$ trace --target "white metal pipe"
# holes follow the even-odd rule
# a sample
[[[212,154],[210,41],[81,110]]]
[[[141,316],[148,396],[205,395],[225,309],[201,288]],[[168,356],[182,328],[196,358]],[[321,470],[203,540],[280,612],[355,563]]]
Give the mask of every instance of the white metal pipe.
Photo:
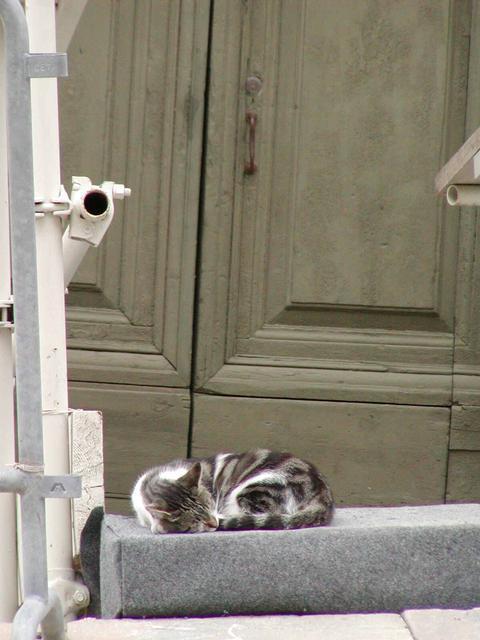
[[[67,229],[63,236],[63,251],[64,261],[63,265],[64,271],[64,286],[67,288],[91,245],[84,241],[74,239],[70,237]]]
[[[452,206],[480,206],[480,185],[472,184],[465,184],[463,185],[450,185],[447,190],[446,195],[448,204]]]
[[[18,603],[16,525],[16,498],[14,493],[0,493],[1,550],[0,555],[0,622],[10,622],[17,611]],[[15,459],[14,432],[13,381],[12,349],[11,330],[0,326],[0,467],[12,464]]]
[[[42,598],[35,596],[30,596],[25,601],[22,607],[17,614],[14,627],[12,631],[12,640],[35,640],[37,637],[37,628],[48,612],[48,605]]]
[[[8,622],[12,620],[18,606],[18,571],[16,537],[16,499],[14,494],[0,493],[0,514],[2,549],[0,556],[0,622]],[[9,328],[0,326],[0,467],[10,465],[15,461],[15,444],[14,425],[12,332]],[[7,162],[0,162],[0,303],[11,299],[11,290],[8,191]],[[0,158],[7,158],[5,91],[0,91]],[[3,27],[0,21],[0,54],[2,58],[0,66],[0,86],[5,86],[5,67],[3,53],[5,49]],[[0,313],[4,320],[6,309],[0,306]],[[0,314],[0,324],[3,319]]]
[[[7,162],[2,161],[0,164],[0,272],[0,302],[9,300],[11,294],[9,224],[8,191]],[[7,156],[6,125],[6,116],[5,91],[1,90],[0,95],[0,157],[4,160]],[[2,56],[0,67],[0,86],[5,87],[5,67],[3,54],[5,47],[3,31],[3,27],[0,21],[0,56]]]
[[[16,616],[12,631],[12,640],[34,640],[38,637],[37,630],[38,626],[41,625],[42,637],[46,640],[65,640],[65,633],[62,606],[58,596],[50,590],[47,601],[35,596],[31,596],[27,598]]]
[[[112,221],[114,213],[114,206],[113,199],[116,194],[118,198],[130,195],[130,190],[122,185],[116,185],[111,182],[105,182],[99,187],[92,185],[89,179],[85,177],[73,177],[73,182],[70,223],[63,236],[64,285],[67,287],[85,256],[90,246],[98,246]]]
[[[62,241],[62,226],[60,218],[48,213],[36,220],[41,362],[42,370],[42,399],[45,459],[45,473],[67,475],[70,471],[68,420],[68,401]],[[55,78],[31,80],[35,199],[54,200],[59,195],[60,175],[57,82]],[[50,581],[57,578],[73,581],[72,550],[71,506],[69,500],[49,500],[46,505],[48,562]],[[56,52],[55,27],[55,0],[26,0],[25,7],[29,28],[31,52]]]

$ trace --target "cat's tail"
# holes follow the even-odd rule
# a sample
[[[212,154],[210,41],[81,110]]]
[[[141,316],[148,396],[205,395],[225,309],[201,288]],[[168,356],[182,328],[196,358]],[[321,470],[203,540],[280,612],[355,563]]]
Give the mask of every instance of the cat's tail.
[[[334,509],[333,503],[330,505],[318,505],[300,510],[292,514],[242,514],[235,516],[229,516],[220,519],[219,530],[225,530],[280,529],[294,529],[329,525],[333,517]]]

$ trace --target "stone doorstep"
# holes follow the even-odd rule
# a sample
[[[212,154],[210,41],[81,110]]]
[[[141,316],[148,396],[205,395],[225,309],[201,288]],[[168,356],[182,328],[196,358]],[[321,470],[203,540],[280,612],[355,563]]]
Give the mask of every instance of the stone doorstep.
[[[99,620],[91,618],[82,619],[68,624],[68,640],[298,640],[369,640],[473,640],[480,637],[480,608],[469,610],[412,610],[399,614],[370,614],[286,616],[245,616],[213,618],[166,618],[142,620]],[[11,624],[0,623],[0,640],[10,640]]]
[[[317,616],[277,616],[202,618],[190,619],[158,619],[141,622],[129,620],[105,621],[90,621],[78,622],[75,631],[69,629],[69,640],[86,640],[90,638],[97,640],[245,640],[330,640],[413,640],[401,616],[389,614],[373,615]]]
[[[216,532],[207,534],[158,536],[139,526],[132,517],[106,515],[103,521],[100,562],[102,617],[109,618],[242,615],[261,614],[341,614],[386,611],[399,613],[408,609],[448,608],[467,609],[480,605],[480,505],[438,505],[421,507],[339,509],[331,526],[291,531],[258,531]]]

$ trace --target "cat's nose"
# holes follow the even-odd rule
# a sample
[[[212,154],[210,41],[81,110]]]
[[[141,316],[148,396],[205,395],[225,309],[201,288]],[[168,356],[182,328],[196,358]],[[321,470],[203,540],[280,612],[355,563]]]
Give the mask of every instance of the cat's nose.
[[[213,516],[211,516],[205,523],[207,527],[213,529],[217,529],[219,523],[218,522],[217,518]]]

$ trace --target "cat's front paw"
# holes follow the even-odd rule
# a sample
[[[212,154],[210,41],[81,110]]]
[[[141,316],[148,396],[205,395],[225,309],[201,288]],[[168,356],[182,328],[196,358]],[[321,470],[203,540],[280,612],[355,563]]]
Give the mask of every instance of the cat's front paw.
[[[164,531],[158,522],[153,522],[150,527],[151,532],[155,534],[160,534],[164,533]]]

